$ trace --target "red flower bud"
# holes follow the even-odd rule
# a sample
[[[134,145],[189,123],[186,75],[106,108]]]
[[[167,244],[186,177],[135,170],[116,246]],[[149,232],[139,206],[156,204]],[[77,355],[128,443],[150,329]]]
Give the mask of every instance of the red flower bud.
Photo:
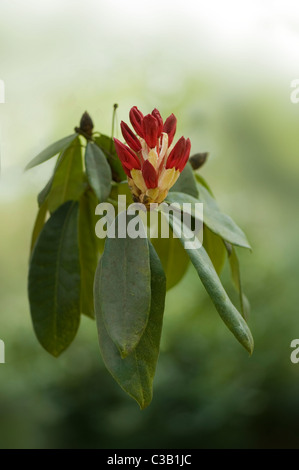
[[[163,120],[161,116],[159,111],[155,108],[152,112],[152,115],[156,118],[158,126],[158,137],[160,136],[163,131]]]
[[[190,139],[180,138],[170,152],[170,146],[173,140],[176,130],[176,117],[172,114],[168,117],[163,126],[163,121],[159,111],[155,108],[152,113],[144,116],[135,105],[130,111],[130,120],[133,127],[138,136],[137,137],[124,121],[121,122],[121,131],[127,145],[124,144],[117,139],[114,139],[116,151],[126,174],[128,177],[128,182],[134,199],[145,204],[148,209],[151,202],[159,203],[163,202],[169,190],[175,183],[180,174],[183,170],[189,158],[191,145]]]
[[[143,138],[144,137],[143,130],[143,114],[138,110],[139,109],[135,106],[131,108],[129,115],[130,121],[135,131],[139,136]]]
[[[176,144],[170,153],[167,160],[166,165],[166,169],[176,167],[174,168],[179,169],[181,163],[185,155],[186,141],[184,137],[181,137]]]
[[[149,114],[144,117],[143,122],[143,128],[144,138],[147,144],[150,148],[155,148],[157,144],[158,132],[158,123],[155,117],[150,114]]]
[[[170,146],[173,140],[176,130],[177,119],[176,118],[174,115],[175,114],[171,114],[166,120],[163,127],[163,132],[167,133],[168,135],[168,145]]]
[[[131,149],[137,152],[141,150],[141,144],[137,137],[135,135],[128,126],[127,124],[122,121],[121,122],[121,128],[122,134],[125,140]]]
[[[133,169],[141,169],[141,165],[139,160],[136,154],[129,148],[125,145],[121,143],[118,139],[114,138],[115,148],[119,158],[121,162],[125,172],[130,178],[130,170]]]
[[[185,149],[184,154],[182,158],[180,163],[179,164],[178,169],[181,173],[182,172],[189,159],[190,152],[191,148],[191,142],[189,138],[186,141]]]
[[[143,177],[146,185],[148,189],[155,188],[157,187],[158,183],[158,176],[156,171],[152,164],[151,164],[149,160],[146,160],[143,165],[142,172]]]

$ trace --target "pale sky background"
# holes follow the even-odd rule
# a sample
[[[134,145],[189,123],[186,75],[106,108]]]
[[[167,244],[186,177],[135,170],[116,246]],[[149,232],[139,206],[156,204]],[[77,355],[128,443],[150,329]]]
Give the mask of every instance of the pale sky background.
[[[111,125],[111,109],[114,102],[119,102],[119,119],[126,119],[129,108],[136,103],[148,112],[156,106],[168,113],[177,108],[186,110],[182,118],[182,131],[186,132],[184,125],[188,113],[197,113],[199,109],[212,109],[216,102],[233,93],[247,93],[255,89],[276,87],[283,100],[289,101],[291,79],[299,77],[299,4],[295,1],[245,1],[151,0],[142,1],[132,0],[41,0],[0,0],[0,78],[6,82],[6,104],[0,104],[0,129],[1,165],[0,198],[18,197],[23,193],[41,186],[40,180],[49,172],[48,166],[34,170],[29,174],[23,174],[23,167],[36,153],[55,140],[71,133],[85,109],[90,111],[98,128],[109,134]],[[186,96],[191,82],[196,90],[208,90],[195,93],[193,103]],[[210,146],[209,140],[202,135],[203,142]]]

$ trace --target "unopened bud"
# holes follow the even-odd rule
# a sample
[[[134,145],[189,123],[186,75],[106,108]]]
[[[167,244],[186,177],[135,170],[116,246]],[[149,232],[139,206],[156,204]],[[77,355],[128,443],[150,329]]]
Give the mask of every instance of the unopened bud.
[[[89,136],[93,135],[92,134],[93,128],[94,127],[93,122],[90,116],[87,112],[84,112],[84,113],[81,118],[80,123],[80,130],[82,131]]]
[[[190,157],[189,162],[190,162],[193,169],[196,170],[202,166],[206,161],[209,154],[206,152],[202,153],[197,153]]]

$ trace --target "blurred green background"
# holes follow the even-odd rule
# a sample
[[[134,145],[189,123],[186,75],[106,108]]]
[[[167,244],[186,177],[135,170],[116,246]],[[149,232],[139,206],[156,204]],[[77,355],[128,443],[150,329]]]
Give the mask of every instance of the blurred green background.
[[[6,364],[0,364],[0,448],[282,448],[299,447],[299,366],[290,362],[291,340],[299,337],[298,303],[299,251],[298,246],[299,106],[290,102],[290,81],[299,77],[299,5],[292,1],[185,1],[88,0],[2,1],[0,8],[0,77],[6,84],[5,104],[0,104],[1,179],[0,186],[1,241],[0,248],[0,337],[6,345]],[[230,214],[245,231],[253,247],[252,255],[239,249],[242,265],[243,284],[252,306],[250,324],[255,340],[255,352],[250,359],[220,320],[192,267],[181,283],[168,293],[160,356],[154,386],[154,398],[149,408],[141,412],[137,404],[123,393],[105,369],[100,356],[95,323],[84,317],[75,343],[58,359],[51,358],[39,345],[32,330],[26,291],[30,235],[37,207],[36,194],[44,185],[53,166],[53,161],[24,174],[23,168],[31,158],[50,143],[72,132],[86,109],[94,119],[96,130],[110,134],[112,104],[119,103],[118,120],[127,120],[130,106],[137,105],[145,114],[157,107],[165,119],[173,111],[178,119],[177,136],[191,137],[193,151],[210,151],[210,158],[201,172],[210,184],[223,210]],[[225,269],[222,280],[230,292],[228,273]]]

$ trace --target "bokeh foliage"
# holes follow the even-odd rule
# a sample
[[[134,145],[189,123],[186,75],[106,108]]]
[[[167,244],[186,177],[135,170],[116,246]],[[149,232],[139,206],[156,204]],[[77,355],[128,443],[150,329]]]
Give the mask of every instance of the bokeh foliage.
[[[2,226],[1,263],[1,333],[6,344],[7,363],[1,366],[1,447],[137,447],[298,447],[296,424],[298,415],[299,369],[289,361],[290,342],[296,335],[297,321],[296,312],[298,261],[299,254],[296,245],[299,221],[290,218],[291,211],[296,211],[297,182],[293,173],[298,170],[298,162],[290,158],[296,144],[296,129],[291,117],[286,114],[281,119],[282,130],[287,128],[290,138],[288,147],[277,138],[273,140],[273,128],[265,129],[260,100],[251,112],[236,107],[227,115],[221,157],[207,165],[205,171],[218,194],[224,191],[221,175],[228,180],[225,169],[234,176],[231,194],[226,194],[226,203],[232,214],[243,218],[243,225],[253,246],[253,255],[239,253],[242,260],[244,282],[252,304],[250,323],[256,340],[256,348],[252,358],[241,352],[218,318],[204,290],[199,287],[195,273],[189,270],[183,282],[169,291],[166,308],[164,332],[152,406],[141,414],[117,388],[100,363],[94,325],[88,318],[84,319],[76,343],[57,362],[41,350],[32,333],[26,294],[27,251],[33,215],[32,197],[1,205],[1,214],[8,222]],[[284,152],[286,164],[280,163]]]

